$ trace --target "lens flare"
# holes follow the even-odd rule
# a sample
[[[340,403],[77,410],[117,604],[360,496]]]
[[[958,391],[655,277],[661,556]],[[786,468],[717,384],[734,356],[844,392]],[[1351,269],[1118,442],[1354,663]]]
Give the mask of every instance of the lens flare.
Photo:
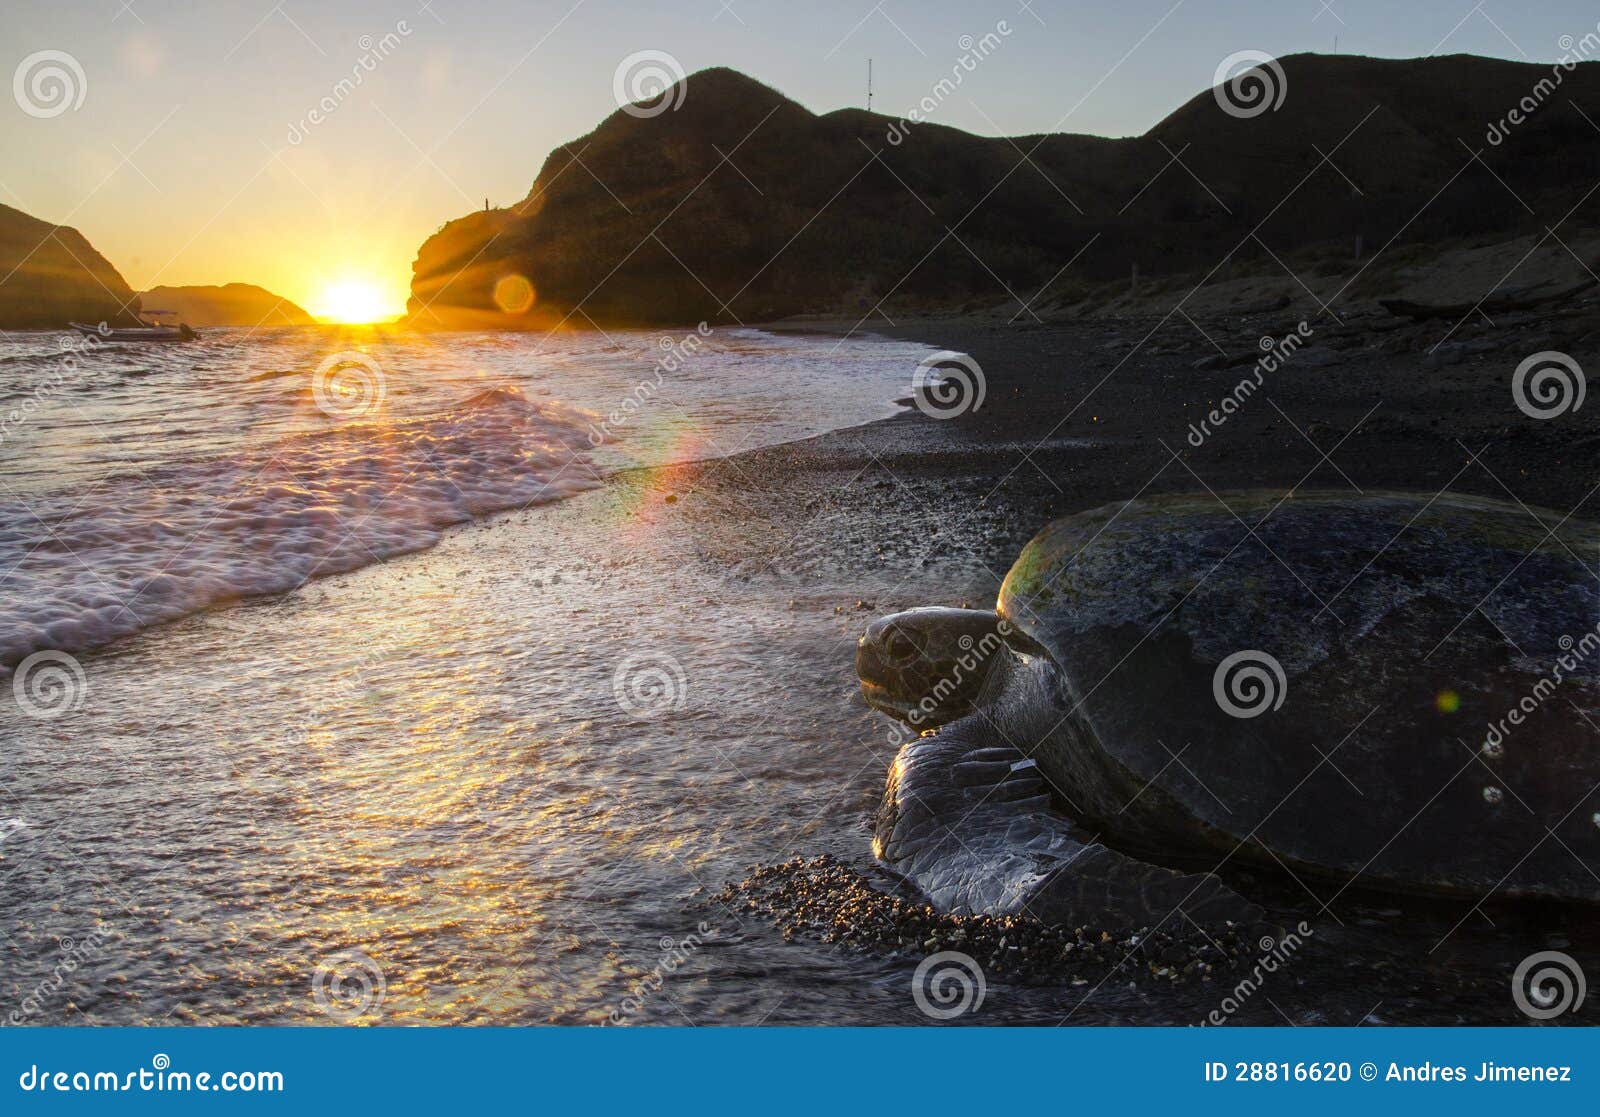
[[[513,274],[502,277],[496,282],[493,293],[494,302],[505,314],[516,315],[525,314],[532,306],[536,300],[536,291],[532,283],[522,275]]]

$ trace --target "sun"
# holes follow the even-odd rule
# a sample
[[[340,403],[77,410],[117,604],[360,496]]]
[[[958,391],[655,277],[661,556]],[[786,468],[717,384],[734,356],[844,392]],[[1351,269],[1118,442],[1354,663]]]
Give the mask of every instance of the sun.
[[[359,324],[376,322],[393,316],[379,285],[371,280],[355,277],[345,277],[325,284],[314,302],[312,312],[326,321],[349,324]]]

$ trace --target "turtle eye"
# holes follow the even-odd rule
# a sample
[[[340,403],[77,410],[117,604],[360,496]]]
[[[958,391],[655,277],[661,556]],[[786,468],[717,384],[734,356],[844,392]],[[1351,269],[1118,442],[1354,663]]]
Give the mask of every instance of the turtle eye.
[[[920,654],[920,650],[907,634],[898,627],[890,627],[884,639],[885,650],[889,657],[898,662],[908,662],[916,658]]]

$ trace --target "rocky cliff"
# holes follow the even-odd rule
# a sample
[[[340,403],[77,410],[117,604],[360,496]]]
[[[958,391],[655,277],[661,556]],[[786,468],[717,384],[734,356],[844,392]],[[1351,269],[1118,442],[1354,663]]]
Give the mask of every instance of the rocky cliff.
[[[415,260],[410,316],[421,327],[537,326],[770,319],[802,312],[952,310],[1025,301],[1047,287],[1251,266],[1277,267],[1282,255],[1326,243],[1347,258],[1395,239],[1402,245],[1488,234],[1540,231],[1581,200],[1574,222],[1592,219],[1597,203],[1587,192],[1600,175],[1600,133],[1583,115],[1600,120],[1600,64],[1579,64],[1553,83],[1553,67],[1464,56],[1408,60],[1298,55],[1280,59],[1281,77],[1262,70],[1275,106],[1250,117],[1225,111],[1214,91],[1201,92],[1143,136],[1117,139],[1065,134],[992,138],[851,109],[818,115],[754,80],[724,68],[695,73],[642,114],[618,110],[590,134],[552,151],[522,202],[450,221],[423,244]],[[1519,125],[1506,115],[1538,99]]]

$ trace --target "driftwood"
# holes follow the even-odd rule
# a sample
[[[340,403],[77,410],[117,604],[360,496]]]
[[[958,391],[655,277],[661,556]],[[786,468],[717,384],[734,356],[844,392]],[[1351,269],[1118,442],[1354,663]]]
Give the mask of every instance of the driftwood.
[[[1531,287],[1510,288],[1491,294],[1478,303],[1444,304],[1429,304],[1400,299],[1379,299],[1380,305],[1392,314],[1418,321],[1443,318],[1459,320],[1480,309],[1487,314],[1503,314],[1557,304],[1564,302],[1597,285],[1591,276],[1567,288],[1541,295],[1526,294]]]

